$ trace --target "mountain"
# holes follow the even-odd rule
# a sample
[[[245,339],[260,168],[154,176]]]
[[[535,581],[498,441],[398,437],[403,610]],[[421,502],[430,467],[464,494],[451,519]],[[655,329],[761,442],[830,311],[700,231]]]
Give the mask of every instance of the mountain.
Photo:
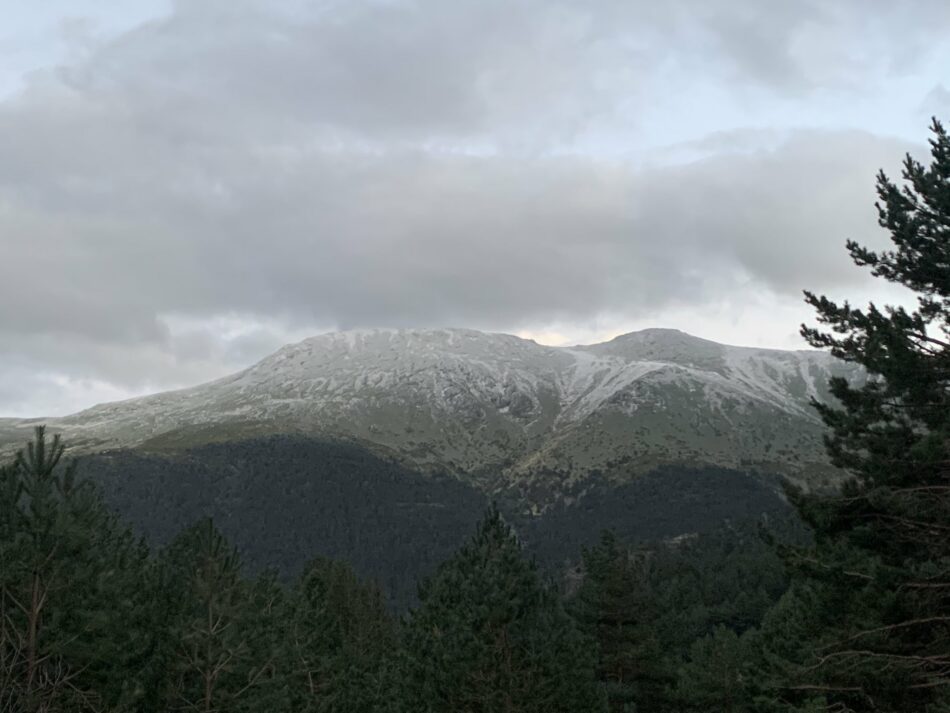
[[[0,449],[6,451],[25,442],[34,423],[43,422],[64,434],[76,453],[133,448],[143,452],[168,453],[196,446],[274,434],[292,434],[357,443],[419,470],[449,472],[486,492],[517,491],[531,504],[545,506],[556,495],[578,492],[592,475],[619,484],[664,464],[710,465],[788,476],[814,486],[833,476],[820,443],[823,428],[808,399],[828,399],[827,380],[832,374],[859,380],[858,370],[820,351],[784,351],[726,346],[674,330],[653,329],[627,334],[601,344],[554,348],[509,335],[457,329],[354,331],[321,335],[287,346],[240,373],[192,388],[98,406],[58,419],[0,419]]]

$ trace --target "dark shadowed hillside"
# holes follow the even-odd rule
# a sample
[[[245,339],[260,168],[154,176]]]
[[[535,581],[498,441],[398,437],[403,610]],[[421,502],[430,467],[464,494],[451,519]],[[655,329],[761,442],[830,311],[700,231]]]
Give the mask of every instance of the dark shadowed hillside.
[[[466,539],[488,503],[483,494],[454,478],[419,474],[356,445],[297,437],[275,436],[206,446],[168,456],[121,450],[82,459],[82,471],[100,485],[108,502],[154,544],[166,544],[177,532],[208,514],[242,552],[248,566],[255,570],[272,567],[289,576],[296,575],[307,561],[319,555],[349,561],[360,575],[377,580],[393,604],[401,608],[414,599],[417,580],[429,574]],[[535,517],[519,515],[514,503],[499,502],[529,547],[552,572],[579,558],[581,547],[595,541],[602,529],[611,528],[633,542],[713,530],[726,521],[750,521],[786,510],[774,487],[752,476],[722,469],[664,469],[620,487],[597,483],[586,488],[584,495]]]
[[[773,479],[715,467],[672,467],[666,466],[621,486],[599,483],[584,489],[584,496],[565,504],[561,503],[549,510],[535,522],[528,523],[525,532],[530,545],[544,563],[562,563],[567,558],[575,558],[583,547],[593,545],[603,530],[610,529],[627,542],[647,542],[716,531],[726,524],[744,526],[765,521],[788,535],[795,531],[791,509],[779,493],[778,483]]]
[[[166,544],[183,528],[210,514],[224,535],[237,545],[250,569],[277,568],[283,575],[296,575],[307,561],[320,555],[348,561],[360,575],[375,578],[396,604],[404,604],[414,596],[417,575],[431,571],[437,563],[447,558],[469,533],[485,508],[484,496],[456,480],[418,475],[355,446],[301,438],[276,436],[220,445],[209,445],[170,457],[128,452],[115,452],[82,459],[82,471],[101,485],[107,501],[153,543]]]

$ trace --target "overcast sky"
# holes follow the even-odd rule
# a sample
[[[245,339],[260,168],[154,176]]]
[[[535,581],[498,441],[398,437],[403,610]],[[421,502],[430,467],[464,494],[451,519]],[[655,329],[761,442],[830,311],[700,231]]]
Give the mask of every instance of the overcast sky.
[[[803,287],[856,301],[897,299],[851,265],[843,246],[848,237],[881,247],[887,237],[876,225],[874,175],[882,167],[894,174],[906,150],[925,158],[928,117],[950,115],[950,4],[943,0],[854,0],[774,2],[751,0],[348,0],[317,2],[259,0],[48,0],[5,7],[0,50],[0,415],[60,415],[108,400],[198,383],[245,367],[285,343],[328,330],[378,326],[460,326],[522,334],[548,344],[590,342],[648,326],[674,327],[722,342],[799,349],[798,324],[811,316],[800,297]]]

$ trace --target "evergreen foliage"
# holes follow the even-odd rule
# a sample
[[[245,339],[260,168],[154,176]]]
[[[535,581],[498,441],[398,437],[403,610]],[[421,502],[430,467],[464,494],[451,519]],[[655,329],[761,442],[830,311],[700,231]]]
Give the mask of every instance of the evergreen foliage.
[[[276,567],[285,582],[299,577],[310,560],[320,557],[347,562],[358,576],[378,581],[390,606],[404,610],[415,601],[418,580],[430,574],[466,540],[487,505],[484,496],[460,481],[434,475],[423,475],[353,444],[290,436],[274,436],[206,446],[173,456],[131,452],[117,452],[81,458],[79,473],[98,484],[109,504],[155,547],[166,547],[181,531],[203,518],[213,518],[217,528],[239,551],[248,573]]]
[[[549,713],[604,710],[606,702],[601,688],[595,681],[592,648],[573,625],[552,588],[543,584],[535,566],[524,559],[521,546],[497,510],[493,508],[479,525],[476,534],[420,588],[420,606],[411,613],[404,634],[405,646],[400,699],[406,710],[418,713],[441,713],[445,711]]]
[[[705,713],[712,711],[719,713],[751,713],[761,709],[756,706],[754,689],[757,673],[753,667],[755,630],[750,630],[741,635],[730,629],[720,625],[709,635],[693,642],[687,662],[680,668],[678,689],[676,694],[681,710]]]
[[[788,582],[784,565],[768,538],[785,543],[795,543],[805,539],[799,528],[788,523],[774,523],[768,527],[754,523],[725,525],[715,532],[656,548],[650,573],[654,600],[657,611],[655,626],[664,651],[669,655],[681,658],[688,655],[694,642],[722,627],[740,634],[756,626],[787,589]]]
[[[147,552],[112,518],[88,483],[77,482],[75,466],[61,464],[64,448],[58,436],[48,441],[43,427],[36,427],[34,439],[0,475],[0,691],[0,710],[83,710],[102,705],[131,705],[146,691],[134,666],[141,663],[153,645],[151,632],[139,627],[148,604],[142,577]],[[129,676],[114,676],[114,666],[129,666]]]
[[[79,479],[74,468],[61,464],[62,445],[38,430],[36,443],[0,475],[0,573],[5,605],[0,652],[0,710],[4,713],[43,711],[460,711],[604,711],[609,694],[611,710],[673,711],[694,701],[675,675],[693,641],[724,623],[742,629],[753,625],[781,578],[780,563],[761,541],[733,525],[715,535],[701,535],[671,544],[639,545],[633,552],[609,533],[586,552],[580,587],[570,602],[571,617],[496,509],[489,512],[474,536],[421,587],[421,604],[400,627],[390,616],[377,586],[363,582],[343,563],[318,557],[291,583],[279,583],[271,574],[249,577],[236,550],[208,518],[188,528],[157,553],[150,552],[110,515],[93,487]],[[43,674],[31,683],[24,646],[30,627],[29,609],[17,606],[37,580],[46,592],[37,621],[36,657]]]
[[[794,493],[801,514],[815,531],[815,547],[788,553],[796,572],[791,595],[808,606],[787,605],[771,619],[780,632],[795,628],[804,640],[783,659],[787,678],[780,682],[779,695],[797,705],[809,701],[845,711],[950,711],[950,138],[941,123],[933,121],[929,167],[907,156],[903,169],[904,187],[894,184],[882,173],[877,177],[879,224],[889,231],[894,249],[876,253],[849,240],[848,249],[855,264],[869,268],[873,275],[911,290],[917,298],[916,308],[870,306],[860,309],[808,293],[806,297],[830,332],[803,326],[802,334],[815,346],[829,348],[837,357],[863,365],[870,377],[860,388],[836,378],[830,385],[841,405],[816,405],[830,431],[826,444],[834,462],[852,476],[838,495]]]
[[[388,710],[391,680],[388,675],[397,645],[395,622],[389,617],[379,588],[361,582],[346,564],[319,558],[307,568],[291,590],[286,622],[287,632],[282,666],[287,669],[291,692],[292,709],[301,713],[366,713]]]
[[[170,708],[199,711],[254,711],[278,704],[284,692],[277,671],[281,625],[281,588],[267,575],[252,581],[243,579],[238,554],[216,529],[210,520],[205,520],[184,531],[164,553],[164,581],[161,589],[168,614],[164,629],[169,640],[165,692]]]
[[[583,557],[583,581],[571,604],[571,611],[583,630],[589,633],[597,644],[597,676],[606,689],[610,713],[622,713],[638,710],[659,710],[665,699],[670,677],[655,629],[656,618],[659,613],[650,575],[653,553],[643,550],[634,554],[619,543],[613,533],[605,531],[596,547],[585,550]]]
[[[315,556],[346,562],[360,578],[377,581],[390,608],[403,612],[415,603],[419,581],[429,576],[467,540],[488,505],[484,495],[460,480],[415,472],[356,445],[305,437],[276,435],[192,449],[175,455],[121,451],[80,458],[79,475],[93,481],[114,510],[154,547],[164,547],[184,529],[207,516],[239,551],[248,573],[275,567],[284,582],[297,578]],[[770,522],[783,524],[791,512],[773,480],[721,467],[664,467],[622,485],[594,476],[566,502],[553,506],[539,518],[524,514],[519,500],[499,494],[499,506],[545,574],[555,576],[577,561],[583,547],[594,546],[602,529],[612,529],[623,542],[655,541],[688,532],[709,533],[718,530],[725,519],[738,524],[767,516]],[[741,548],[763,550],[743,531]],[[730,547],[728,534],[721,547]]]

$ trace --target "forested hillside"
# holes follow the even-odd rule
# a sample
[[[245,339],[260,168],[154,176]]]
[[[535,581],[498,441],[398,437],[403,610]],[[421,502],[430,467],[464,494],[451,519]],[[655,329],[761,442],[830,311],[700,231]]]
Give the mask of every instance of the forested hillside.
[[[224,444],[214,444],[167,456],[125,451],[81,458],[78,471],[99,486],[106,502],[153,545],[164,546],[180,531],[207,516],[238,549],[250,573],[273,567],[283,576],[296,576],[309,559],[319,556],[346,561],[360,576],[376,581],[389,601],[400,610],[415,599],[416,585],[467,538],[489,502],[484,494],[456,478],[418,473],[356,445],[294,436],[274,436]],[[580,560],[582,548],[595,542],[603,529],[612,529],[629,542],[648,542],[712,531],[727,522],[785,521],[791,514],[774,480],[717,468],[664,468],[620,486],[594,479],[570,500],[538,515],[523,512],[521,500],[514,495],[496,501],[531,553],[539,558],[548,574],[557,579]]]

